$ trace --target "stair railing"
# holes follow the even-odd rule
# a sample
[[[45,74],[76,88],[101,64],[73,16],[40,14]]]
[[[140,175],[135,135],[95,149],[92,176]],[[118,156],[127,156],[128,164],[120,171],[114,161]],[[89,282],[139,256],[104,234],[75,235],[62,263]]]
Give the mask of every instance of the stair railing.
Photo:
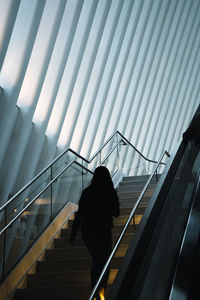
[[[136,211],[152,179],[155,173],[157,172],[158,168],[162,162],[163,159],[165,155],[168,157],[170,157],[169,153],[166,151],[164,151],[159,160],[156,164],[152,173],[146,183],[135,204],[131,211],[131,212],[123,228],[115,245],[103,269],[95,286],[88,300],[93,300],[95,296],[95,295],[99,288],[104,275],[108,268],[119,246],[130,223],[133,218]]]
[[[3,205],[0,208],[0,214],[12,203],[17,199],[19,195],[23,194],[23,192],[27,190],[30,186],[33,186],[35,182],[39,179],[50,169],[51,177],[50,183],[53,179],[52,176],[53,170],[52,172],[52,167],[60,160],[61,160],[66,153],[70,153],[74,155],[75,157],[76,158],[71,161],[76,163],[77,159],[83,160],[82,161],[82,165],[83,167],[85,162],[86,166],[85,167],[92,164],[92,162],[94,166],[93,170],[94,170],[96,166],[105,163],[105,162],[109,157],[113,151],[115,149],[121,144],[126,145],[126,144],[130,145],[132,149],[134,149],[136,153],[140,156],[146,161],[150,163],[157,163],[157,161],[146,158],[142,153],[138,150],[118,131],[116,131],[103,145],[97,152],[95,152],[93,156],[89,159],[87,159],[82,156],[70,148],[68,148],[62,153],[57,157],[48,165],[41,171],[29,182],[13,196]],[[116,144],[114,148],[113,149],[109,150],[109,152],[102,160],[102,155],[100,155],[105,148],[118,134],[121,138]],[[100,156],[100,160],[98,164],[97,163],[97,162],[93,163],[96,158],[97,160],[99,155]],[[1,229],[0,234],[3,233]]]
[[[156,162],[145,157],[118,131],[113,134],[95,154],[88,160],[69,148],[60,155],[50,164],[45,168],[18,192],[6,203],[0,209],[0,215],[1,219],[0,226],[0,276],[1,280],[7,275],[17,262],[27,251],[44,230],[52,221],[65,205],[69,201],[78,203],[81,191],[88,184],[92,177],[93,172],[98,165],[105,165],[109,170],[112,177],[119,169],[127,173],[123,169],[123,165],[119,165],[121,160],[126,161],[125,156],[136,161],[136,165],[133,166],[133,171],[148,172],[147,170],[144,171],[144,161],[149,164],[155,164]],[[12,253],[13,244],[16,237],[21,239],[20,247],[18,255]],[[134,152],[127,156],[127,151],[123,147],[128,145]],[[25,236],[20,236],[22,230]],[[32,232],[33,227],[36,233]],[[25,226],[25,230],[20,228]],[[44,206],[47,211],[44,212]],[[162,163],[159,160],[159,165]],[[141,162],[141,156],[143,161]]]

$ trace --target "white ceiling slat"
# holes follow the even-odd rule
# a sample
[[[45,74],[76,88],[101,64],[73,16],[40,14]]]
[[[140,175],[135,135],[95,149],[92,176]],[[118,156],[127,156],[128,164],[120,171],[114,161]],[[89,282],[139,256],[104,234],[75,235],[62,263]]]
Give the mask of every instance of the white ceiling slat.
[[[44,7],[45,1],[34,1],[31,2],[21,1],[17,13],[17,17],[13,29],[8,47],[4,59],[0,75],[0,86],[6,91],[2,95],[3,100],[0,111],[0,131],[1,141],[0,162],[0,166],[2,164],[6,150],[14,128],[15,121],[17,117],[17,113],[16,104],[29,60],[37,33]]]
[[[100,44],[104,29],[110,7],[111,1],[100,1],[95,14],[86,46],[81,63],[79,71],[74,87],[72,95],[70,101],[69,108],[65,117],[66,123],[64,121],[62,131],[59,139],[62,145],[62,140],[65,141],[64,145],[69,145],[75,133],[75,129],[76,125],[79,120],[78,118],[80,113],[81,107],[85,105],[84,98],[91,75],[96,58],[97,54],[98,48]],[[74,140],[74,149],[77,150],[77,142],[80,138],[80,131],[77,136]],[[59,146],[59,140],[58,143]]]
[[[134,136],[134,142],[137,147],[138,145],[138,140],[141,135],[141,129],[143,125],[144,116],[149,102],[149,98],[143,98],[144,94],[147,84],[147,82],[152,64],[152,59],[153,61],[156,52],[151,50],[154,48],[154,43],[156,42],[153,38],[155,30],[158,17],[160,11],[161,1],[154,1],[154,6],[153,4],[151,14],[149,18],[144,36],[143,42],[141,48],[144,48],[144,51],[141,49],[140,53],[138,57],[140,71],[141,72],[137,71],[137,77],[138,77],[137,81],[133,78],[133,82],[136,81],[135,90],[134,94],[131,96],[134,101],[132,107],[132,112],[129,116],[135,121],[132,121],[132,126],[130,132],[140,132],[135,138]],[[134,111],[135,106],[137,100],[139,107],[138,112]],[[131,140],[133,138],[132,133],[130,136]]]
[[[178,1],[171,1],[169,9],[164,24],[160,42],[159,41],[159,46],[157,49],[158,60],[156,64],[155,72],[156,76],[153,83],[153,87],[151,90],[150,99],[155,99],[156,103],[155,102],[154,107],[150,125],[148,130],[149,132],[146,139],[145,138],[144,152],[148,157],[150,152],[154,158],[155,154],[155,147],[152,148],[152,140],[156,141],[154,137],[159,139],[159,137],[155,136],[155,133],[162,106],[162,96],[159,95],[162,93],[164,81],[166,68],[168,64],[168,60],[171,49],[171,43],[173,42],[174,34],[174,22],[176,22],[175,17],[176,13],[178,9]]]
[[[108,87],[113,75],[116,65],[118,58],[121,45],[124,37],[124,33],[130,16],[131,10],[133,4],[133,0],[130,4],[124,2],[121,14],[120,15],[118,23],[116,30],[110,50],[103,73],[96,82],[98,83],[97,86],[94,84],[97,73],[95,66],[94,66],[88,86],[85,97],[84,96],[83,105],[80,114],[81,121],[77,122],[77,127],[75,130],[73,137],[74,143],[72,141],[72,148],[75,143],[79,143],[78,150],[84,152],[84,148],[80,148],[84,145],[83,141],[85,137],[85,133],[88,129],[90,117],[92,113],[94,106],[98,88],[99,88],[100,84],[99,80],[101,79],[101,84],[103,84],[103,80],[107,86],[104,86],[104,95]],[[89,109],[88,113],[85,112]],[[80,131],[81,133],[82,136],[80,136]],[[76,138],[79,136],[81,138]],[[92,105],[89,103],[93,103]]]
[[[178,79],[180,75],[181,68],[183,64],[184,53],[187,46],[187,42],[182,39],[184,31],[188,41],[191,27],[191,23],[186,26],[188,16],[192,7],[192,3],[189,7],[185,6],[183,11],[184,17],[182,15],[181,21],[178,28],[176,40],[176,47],[174,51],[171,70],[169,72],[170,75],[168,81],[168,85],[164,97],[163,101],[165,104],[162,108],[165,112],[165,117],[161,122],[161,134],[160,132],[161,137],[157,144],[157,152],[155,156],[156,158],[164,149],[164,148],[169,130],[168,129],[171,123],[171,116],[175,110],[175,103],[178,103],[174,97],[173,99],[173,94],[177,87],[178,83]],[[187,28],[187,33],[185,32],[185,28]],[[168,99],[171,99],[169,104]]]
[[[148,21],[152,24],[147,24],[147,29],[144,35],[143,41],[145,41],[145,42],[141,44],[141,48],[140,55],[138,55],[138,60],[137,64],[139,64],[140,70],[140,74],[138,74],[138,78],[139,82],[140,83],[142,75],[143,75],[146,64],[147,52],[152,39],[152,34],[155,28],[155,24],[157,17],[159,13],[159,9],[158,9],[153,6],[152,7],[151,11],[152,15],[149,16],[149,20]],[[126,106],[127,98],[122,95],[123,96],[117,98],[118,102],[113,109],[113,116],[110,120],[110,125],[112,129],[111,131],[110,129],[110,133],[117,129],[119,125],[120,121],[120,118],[124,125],[125,127],[126,125],[127,118],[124,118],[123,114],[122,113],[124,107]],[[145,72],[146,78],[142,82],[143,87],[141,87],[136,83],[137,92],[142,93],[144,92],[145,81],[147,80],[147,76],[148,72],[149,71]],[[156,2],[156,5],[160,5],[160,1],[154,1],[154,3]],[[142,105],[142,101],[140,97],[139,103]],[[149,61],[149,65],[148,66],[150,71],[150,67],[151,61]],[[131,100],[131,102],[131,107],[133,104]],[[139,98],[139,97],[136,96],[136,98]],[[122,117],[124,120],[122,121]],[[124,101],[121,100],[124,99]],[[143,47],[143,52],[142,50]],[[129,102],[130,104],[130,99]],[[120,104],[121,101],[121,106]]]
[[[147,48],[149,51],[150,42],[151,44],[152,35],[158,15],[160,6],[160,1],[154,1],[154,5],[150,6],[148,13],[149,18],[146,18],[146,22],[147,23],[143,24],[144,28],[143,39],[141,43],[141,46],[134,72],[131,80],[132,84],[130,84],[130,91],[133,85],[133,91],[131,91],[131,96],[133,103],[130,112],[129,118],[132,118],[132,125],[130,128],[130,134],[129,138],[132,138],[132,132],[140,132],[140,127],[143,123],[142,115],[141,110],[144,112],[147,106],[141,96],[145,87],[144,82],[145,84],[145,79],[141,80],[145,65],[146,61],[147,53]],[[134,138],[134,145],[138,146],[137,145],[139,134]],[[129,163],[133,162],[133,155],[129,155]]]
[[[177,78],[172,100],[175,106],[174,110],[170,114],[170,126],[168,132],[174,131],[174,135],[176,133],[177,136],[180,136],[187,126],[191,116],[189,112],[184,116],[185,123],[184,127],[182,124],[178,132],[176,131],[177,123],[177,116],[181,115],[181,111],[183,106],[183,100],[185,99],[185,103],[187,98],[191,100],[191,96],[185,95],[185,98],[184,98],[184,92],[180,98],[181,90],[184,90],[185,85],[185,91],[188,90],[188,86],[186,82],[186,75],[189,69],[193,70],[195,69],[195,65],[198,59],[197,54],[199,52],[199,48],[195,45],[196,37],[198,34],[200,24],[200,20],[196,18],[199,13],[200,4],[199,2],[198,7],[193,8],[195,13],[194,18],[195,22],[194,22],[190,32],[188,34],[188,41],[187,38],[183,47],[183,57],[180,69],[180,76]],[[173,135],[169,136],[166,136],[166,142],[169,146],[171,148],[173,144]],[[193,53],[196,53],[196,56],[194,57]],[[193,82],[197,81],[192,79],[192,83]],[[197,72],[192,72],[193,75]],[[194,111],[194,106],[191,110]],[[196,47],[198,49],[195,51]],[[189,75],[188,79],[191,77]],[[194,90],[194,88],[191,89]],[[190,102],[193,103],[193,101]]]
[[[90,26],[92,22],[96,9],[97,5],[97,1],[93,1],[89,0],[85,6],[83,2],[83,4],[81,12],[74,37],[65,67],[65,69],[61,83],[59,89],[54,107],[52,111],[51,117],[48,125],[46,135],[54,135],[57,141],[58,140],[63,124],[70,102],[71,97],[76,80],[80,67],[82,59],[86,45],[88,36],[90,31]],[[55,126],[55,120],[57,120],[57,126]]]
[[[147,110],[147,114],[144,110],[144,119],[142,123],[142,128],[139,135],[138,134],[139,139],[139,143],[141,146],[140,150],[144,150],[143,149],[142,143],[144,143],[148,134],[148,130],[155,104],[156,98],[152,98],[150,97],[152,92],[154,81],[155,83],[155,77],[157,73],[157,67],[159,64],[159,54],[161,58],[161,54],[162,50],[161,51],[157,53],[157,51],[162,33],[163,27],[167,14],[167,12],[169,8],[169,2],[165,0],[166,7],[163,7],[163,2],[162,5],[162,9],[160,12],[160,14],[158,22],[155,26],[155,36],[156,37],[152,36],[152,45],[153,43],[152,55],[149,60],[149,63],[151,66],[148,77],[147,81],[146,86],[143,93],[143,98],[148,104]],[[136,137],[134,131],[131,138],[131,140],[135,143],[137,137]],[[127,111],[131,111],[130,110],[132,106],[132,99],[129,100],[131,100],[129,106],[126,107]],[[122,112],[121,117],[121,119],[123,117],[126,121],[127,117],[125,117],[127,114]],[[125,122],[123,127],[122,132],[126,133],[126,124]],[[147,55],[149,55],[150,50]]]
[[[158,145],[162,137],[163,132],[163,128],[164,120],[166,123],[166,118],[168,109],[170,104],[168,103],[168,99],[166,99],[165,95],[166,95],[170,82],[171,74],[173,70],[176,56],[177,46],[177,38],[181,39],[179,38],[181,37],[176,35],[178,30],[180,20],[183,14],[184,8],[184,2],[180,1],[178,5],[177,13],[171,25],[171,29],[169,33],[167,46],[165,49],[166,53],[164,57],[163,66],[163,75],[162,80],[160,84],[159,91],[157,97],[160,99],[157,111],[156,125],[153,137],[154,142],[151,146],[150,150],[153,156],[153,159],[155,159]]]
[[[112,48],[112,44],[119,19],[120,9],[122,6],[123,2],[119,1],[112,1],[112,5],[110,9],[110,13],[102,38],[97,58],[104,63],[99,64],[102,65],[101,72],[101,79],[95,101],[94,109],[91,115],[87,132],[86,131],[85,137],[87,150],[86,155],[89,156],[92,150],[92,148],[95,144],[96,149],[100,143],[100,139],[97,136],[97,131],[99,127],[99,123],[101,122],[102,113],[106,120],[107,116],[107,111],[105,116],[103,113],[105,105],[111,102],[111,100],[108,96],[109,83],[110,81],[108,76],[111,75],[108,70],[109,65],[107,64],[109,55]],[[94,147],[93,152],[95,151]]]
[[[1,143],[0,161],[4,162],[2,178],[11,178],[5,163],[12,160],[18,182],[23,183],[23,176],[29,178],[68,146],[87,157],[91,156],[114,131],[119,130],[147,157],[158,159],[164,149],[172,152],[176,142],[180,139],[200,101],[200,0],[84,0],[55,0],[11,1],[4,2],[4,10],[0,10],[1,21],[0,36],[0,63],[1,67],[0,84],[4,91],[1,95],[0,126]],[[31,171],[23,172],[16,165],[24,150],[25,158],[21,165],[25,170],[25,163],[30,163]],[[131,165],[135,157],[123,149],[128,169]],[[23,128],[19,133],[13,127],[20,128],[20,119],[19,115],[23,115]],[[16,143],[9,140],[17,133]],[[11,151],[11,143],[15,148],[15,153]],[[19,144],[23,135],[25,142]],[[19,110],[15,109],[18,102]],[[32,148],[27,141],[31,141]],[[11,182],[7,189],[11,188]]]

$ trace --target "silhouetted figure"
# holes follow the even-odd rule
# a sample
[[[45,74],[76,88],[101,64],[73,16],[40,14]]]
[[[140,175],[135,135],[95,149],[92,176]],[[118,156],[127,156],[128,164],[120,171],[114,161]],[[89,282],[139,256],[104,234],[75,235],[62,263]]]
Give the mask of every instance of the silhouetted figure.
[[[113,224],[112,216],[119,217],[119,200],[115,189],[114,188],[110,174],[106,167],[101,166],[96,168],[91,184],[83,191],[79,202],[79,206],[72,228],[70,236],[70,241],[73,242],[80,226],[82,235],[82,236],[90,253],[92,258],[91,279],[91,288],[93,289],[112,250],[112,235],[111,231]],[[100,288],[106,288],[108,278],[109,276],[110,270],[109,267],[103,279]]]
[[[186,144],[189,141],[194,140],[197,147],[200,147],[200,113],[198,113],[194,118],[188,128],[183,134],[183,139]]]

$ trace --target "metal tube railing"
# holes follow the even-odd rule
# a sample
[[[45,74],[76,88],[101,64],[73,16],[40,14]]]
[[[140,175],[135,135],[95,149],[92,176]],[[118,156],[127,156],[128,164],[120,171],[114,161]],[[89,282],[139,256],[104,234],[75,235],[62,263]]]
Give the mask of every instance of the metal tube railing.
[[[92,157],[89,160],[85,158],[70,148],[68,148],[62,153],[57,157],[49,164],[42,170],[31,180],[21,189],[3,205],[0,208],[0,212],[1,212],[12,202],[29,187],[43,174],[50,168],[63,156],[68,152],[70,152],[76,156],[76,157],[81,159],[88,164],[90,164],[93,160],[102,150],[112,139],[116,134],[119,134],[122,138],[121,142],[122,141],[124,141],[127,143],[142,157],[146,160],[153,163],[156,163],[156,161],[148,159],[127,140],[119,131],[115,131],[108,139],[99,149],[96,153],[94,153]]]
[[[111,156],[113,152],[118,146],[121,142],[129,145],[146,160],[153,163],[157,163],[154,161],[146,158],[126,139],[117,131],[104,143],[104,144],[91,158],[90,160],[86,159],[74,151],[69,148],[60,155],[50,164],[46,167],[36,176],[19,191],[6,203],[0,208],[0,212],[4,211],[5,215],[5,221],[4,228],[2,228],[0,232],[0,237],[3,233],[5,239],[8,228],[12,226],[23,214],[26,210],[30,208],[34,203],[48,188],[52,187],[53,183],[55,183],[58,178],[74,163],[82,168],[82,172],[84,170],[92,174],[94,173],[84,165],[84,162],[88,164],[92,162],[95,157],[96,159],[107,144],[111,141],[115,134],[119,134],[122,138],[117,140],[113,146],[107,149],[106,148],[105,156],[99,165],[105,164],[107,159]],[[45,179],[45,183],[44,187],[40,187],[41,191],[35,191],[35,195],[32,195],[33,199],[26,205],[21,210],[12,220],[7,223],[6,219],[8,207],[8,205],[13,203],[15,199],[30,187],[34,183],[39,179],[41,175],[45,174],[46,171],[51,171],[51,176],[48,184]],[[76,156],[71,162],[66,165],[68,166],[63,166],[63,168],[53,179],[52,172],[52,168],[54,163],[56,162],[67,153],[67,151],[72,152]],[[78,158],[82,159],[82,163],[80,163],[75,159]],[[51,212],[53,211],[52,204],[52,196],[51,198]],[[50,194],[52,195],[52,190]],[[51,218],[52,220],[52,213]]]
[[[1,235],[17,220],[32,204],[48,189],[63,173],[74,163],[78,165],[84,169],[88,172],[93,173],[92,171],[83,166],[79,163],[75,161],[73,161],[70,163],[53,179],[35,196],[29,203],[29,204],[22,209],[19,214],[16,215],[4,228],[0,231],[0,235]]]
[[[170,157],[169,153],[166,151],[164,151],[164,152],[159,160],[156,165],[153,171],[145,185],[133,208],[130,214],[128,219],[125,224],[123,229],[114,247],[105,265],[95,286],[88,300],[93,300],[94,297],[98,289],[102,279],[111,261],[115,254],[124,235],[134,215],[137,208],[147,189],[147,188],[155,173],[161,163],[162,160],[165,154],[166,155],[169,157]]]

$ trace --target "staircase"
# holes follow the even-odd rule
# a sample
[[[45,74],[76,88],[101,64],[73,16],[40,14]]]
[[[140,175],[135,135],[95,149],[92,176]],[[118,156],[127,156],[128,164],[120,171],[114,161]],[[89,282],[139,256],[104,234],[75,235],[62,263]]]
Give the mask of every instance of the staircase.
[[[60,233],[59,237],[55,238],[54,243],[54,247],[51,249],[46,249],[45,260],[37,262],[36,273],[27,275],[27,288],[17,288],[15,295],[15,300],[48,300],[52,299],[57,300],[87,300],[91,292],[90,285],[90,271],[91,261],[90,256],[81,237],[80,232],[73,245],[69,243],[68,239],[71,225],[73,220],[68,221],[68,228],[63,228]],[[124,177],[117,190],[120,201],[120,217],[114,218],[113,239],[113,246],[121,232],[133,206],[144,186],[147,180],[148,176],[138,176],[136,177]],[[157,182],[155,178],[150,185],[143,198],[140,205],[137,210],[136,214],[123,239],[111,264],[111,270],[107,289],[112,283],[120,266],[121,261],[135,232],[154,189]]]

